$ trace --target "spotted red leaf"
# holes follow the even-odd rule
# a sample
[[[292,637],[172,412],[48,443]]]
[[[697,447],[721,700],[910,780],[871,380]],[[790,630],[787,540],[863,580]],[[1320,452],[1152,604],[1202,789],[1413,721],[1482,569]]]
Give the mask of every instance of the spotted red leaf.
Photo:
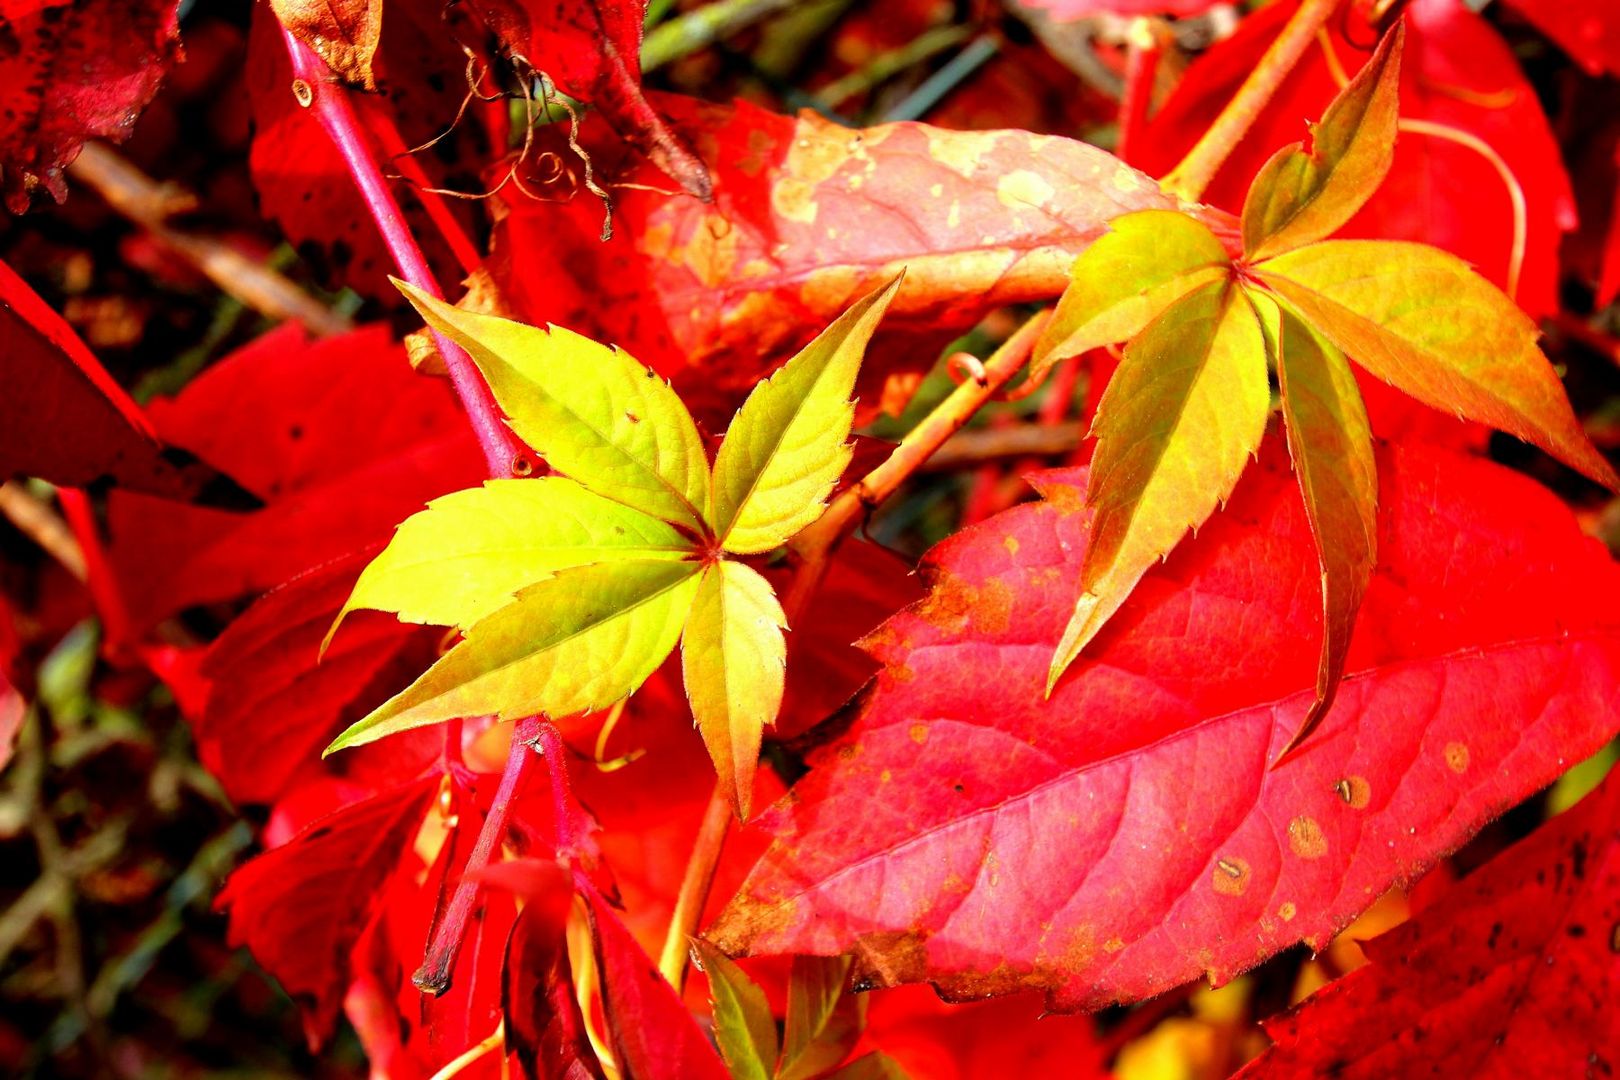
[[[1610,738],[1620,696],[1620,573],[1552,495],[1501,467],[1435,450],[1387,451],[1380,457],[1379,564],[1365,600],[1337,703],[1312,742],[1282,767],[1267,768],[1311,704],[1321,617],[1315,556],[1306,517],[1275,442],[1224,510],[1144,582],[1047,701],[1042,693],[1049,656],[1070,610],[1085,531],[1077,473],[1049,475],[1044,503],[1014,509],[950,539],[934,551],[932,593],[870,638],[869,647],[886,663],[849,732],[815,758],[810,776],[764,818],[778,839],[708,936],[733,953],[854,951],[868,981],[883,984],[929,979],[956,997],[1041,987],[1059,1009],[1091,1008],[1152,995],[1204,973],[1222,981],[1298,940],[1320,946],[1391,884],[1413,879],[1492,817]]]
[[[8,210],[19,214],[27,210],[37,191],[46,191],[60,203],[66,194],[63,172],[88,137],[126,139],[141,109],[150,101],[179,50],[177,23],[178,0],[3,0],[0,4],[0,184]]]
[[[1361,946],[1372,962],[1325,988],[1287,1014],[1265,1024],[1277,1044],[1240,1074],[1251,1080],[1318,1077],[1370,1078],[1392,1076],[1609,1076],[1620,1064],[1620,1025],[1614,1024],[1613,1002],[1620,998],[1620,774],[1612,774],[1597,791],[1450,889],[1420,916]]]

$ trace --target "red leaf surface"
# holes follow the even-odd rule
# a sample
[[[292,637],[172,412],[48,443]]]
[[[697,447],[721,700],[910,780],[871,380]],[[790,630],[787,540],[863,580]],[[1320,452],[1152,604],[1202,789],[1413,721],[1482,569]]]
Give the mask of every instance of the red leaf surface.
[[[36,192],[44,190],[61,203],[66,194],[63,172],[87,138],[102,137],[120,141],[128,136],[140,111],[153,97],[170,63],[179,55],[176,0],[0,0],[0,184],[7,208],[17,215],[27,210]]]
[[[1221,0],[1020,0],[1021,6],[1044,11],[1057,22],[1069,21],[1097,15],[1165,15],[1183,18],[1202,14]]]
[[[601,1074],[575,995],[565,936],[565,920],[572,893],[564,884],[560,904],[529,903],[515,921],[509,940],[503,978],[503,1010],[506,1022],[506,1046],[517,1055],[526,1077],[578,1080]]]
[[[1620,10],[1609,0],[1504,0],[1505,4],[1520,14],[1563,48],[1591,74],[1620,74]]]
[[[402,348],[379,326],[331,339],[309,341],[298,327],[284,326],[213,365],[174,399],[154,402],[149,413],[162,436],[233,474],[267,506],[249,514],[182,508],[119,492],[109,503],[112,558],[132,617],[139,626],[194,604],[217,602],[267,590],[306,570],[386,540],[394,526],[438,494],[475,484],[485,475],[477,443],[447,386],[411,371]]]
[[[1407,9],[1407,34],[1402,65],[1400,115],[1450,126],[1486,142],[1508,165],[1524,192],[1527,208],[1527,239],[1523,272],[1516,299],[1535,316],[1557,311],[1558,248],[1563,233],[1576,225],[1573,195],[1558,147],[1536,95],[1509,48],[1492,26],[1458,0],[1415,0]],[[1499,285],[1505,285],[1512,239],[1511,197],[1494,167],[1475,150],[1427,135],[1402,132],[1388,179],[1339,235],[1427,242],[1462,257]],[[1193,64],[1142,140],[1142,168],[1157,175],[1171,167],[1204,131],[1299,4],[1284,0],[1245,18],[1237,33]],[[1338,90],[1321,47],[1306,53],[1204,196],[1218,206],[1237,210],[1254,175],[1276,149],[1305,136],[1304,120],[1319,116]],[[1332,44],[1340,63],[1352,77],[1369,55],[1378,35],[1360,15],[1330,22]]]
[[[936,578],[929,597],[875,633],[867,644],[885,664],[850,731],[812,759],[812,772],[765,820],[778,839],[708,936],[732,953],[852,951],[871,984],[929,980],[957,998],[1041,987],[1059,1009],[1091,1008],[1149,996],[1205,973],[1221,981],[1301,939],[1319,947],[1392,884],[1415,878],[1489,819],[1610,738],[1620,694],[1620,573],[1553,495],[1499,466],[1430,448],[1380,454],[1380,565],[1367,595],[1338,702],[1312,743],[1279,769],[1267,768],[1310,705],[1320,631],[1318,573],[1304,511],[1276,444],[1199,536],[1148,577],[1048,701],[1042,694],[1046,667],[1070,609],[1086,534],[1078,472],[1048,475],[1045,503],[1016,508],[947,540],[930,556]]]
[[[230,943],[249,946],[257,960],[303,1008],[306,1033],[313,1048],[330,1036],[335,1016],[351,977],[350,953],[382,905],[384,883],[410,857],[408,844],[436,790],[438,777],[430,777],[344,808],[312,824],[287,843],[247,863],[232,875],[215,905],[230,912]]]
[[[404,625],[385,613],[361,613],[321,658],[319,647],[373,550],[316,569],[267,594],[234,621],[208,650],[201,672],[213,681],[205,709],[193,728],[201,759],[236,803],[268,803],[279,799],[297,774],[320,767],[319,751],[336,732],[407,684],[434,659],[439,632]]]
[[[65,486],[85,486],[103,480],[155,495],[181,499],[195,494],[215,475],[211,470],[183,463],[186,455],[166,451],[138,407],[114,381],[70,327],[4,263],[0,264],[0,387],[0,481],[17,474],[35,475]]]
[[[582,189],[572,168],[538,192],[551,202],[511,194],[511,213],[496,230],[501,259],[491,266],[517,317],[596,333],[674,379],[685,400],[723,423],[765,370],[792,355],[855,300],[906,267],[907,276],[863,368],[861,399],[873,405],[884,374],[931,363],[937,354],[921,342],[941,344],[997,306],[1060,295],[1075,255],[1100,234],[1109,219],[1132,210],[1176,205],[1153,181],[1099,149],[1071,140],[1016,131],[954,132],[912,122],[852,131],[805,112],[796,118],[769,113],[742,102],[724,106],[659,97],[676,130],[688,136],[714,177],[713,205],[652,190],[614,188],[619,182],[661,187],[659,176],[608,146],[590,146],[598,178],[614,192],[616,235],[600,243],[601,204]],[[578,160],[561,144],[558,161]],[[1230,233],[1230,218],[1211,221]]]
[[[1277,1044],[1241,1073],[1244,1078],[1434,1076],[1610,1076],[1620,1064],[1620,1024],[1616,1024],[1612,1006],[1620,996],[1620,774],[1612,773],[1599,789],[1457,885],[1416,918],[1361,946],[1373,962],[1328,986],[1288,1014],[1265,1024]]]

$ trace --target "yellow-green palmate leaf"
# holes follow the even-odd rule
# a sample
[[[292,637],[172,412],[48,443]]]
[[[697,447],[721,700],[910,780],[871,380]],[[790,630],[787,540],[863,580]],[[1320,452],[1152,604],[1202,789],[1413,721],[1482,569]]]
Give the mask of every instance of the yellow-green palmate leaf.
[[[1090,349],[1131,339],[1168,306],[1195,288],[1226,275],[1231,266],[1221,241],[1202,223],[1176,211],[1150,210],[1123,215],[1109,221],[1109,231],[1092,243],[1074,262],[1070,281],[1034,350],[1029,379],[1039,381],[1056,362],[1078,355]]]
[[[772,1080],[779,1052],[776,1023],[764,991],[725,954],[701,938],[692,941],[693,955],[708,981],[713,1012],[715,1038],[733,1080]]]
[[[712,529],[724,550],[740,554],[759,553],[778,546],[821,515],[827,498],[850,459],[849,437],[855,412],[851,396],[866,346],[901,283],[904,273],[859,301],[777,372],[753,389],[728,430],[715,459],[713,489]]]
[[[1123,360],[1101,399],[1093,432],[1098,441],[1089,476],[1086,501],[1094,512],[1089,544],[1081,569],[1081,595],[1051,665],[1047,690],[1118,608],[1144,573],[1225,500],[1262,439],[1269,409],[1266,351],[1257,315],[1237,285],[1223,281],[1202,286],[1173,304],[1127,346]]]
[[[688,411],[668,383],[624,353],[560,327],[541,328],[462,310],[397,279],[395,283],[429,325],[464,347],[482,372],[514,432],[558,470],[594,492],[701,534],[709,495],[709,467],[701,438]]]
[[[340,734],[325,753],[369,742],[397,732],[461,717],[492,715],[506,721],[541,713],[555,717],[600,709],[634,692],[675,647],[697,586],[700,564],[659,559],[609,562],[565,569],[520,591],[513,601],[472,625],[461,640],[406,689]]]
[[[1251,261],[1267,258],[1328,237],[1346,223],[1374,193],[1391,168],[1397,131],[1400,62],[1404,41],[1404,25],[1398,23],[1385,37],[1361,71],[1327,108],[1320,122],[1311,126],[1312,148],[1297,142],[1278,151],[1259,171],[1246,196],[1241,222],[1245,254]]]
[[[694,718],[714,764],[721,789],[743,819],[748,818],[763,728],[775,721],[783,694],[785,670],[784,613],[770,584],[758,573],[742,563],[719,559],[704,570],[682,636],[683,677]]]
[[[1293,312],[1262,293],[1249,296],[1260,315],[1278,374],[1288,445],[1318,551],[1323,603],[1323,637],[1315,700],[1290,742],[1278,757],[1278,762],[1310,734],[1330,708],[1343,672],[1356,617],[1376,562],[1377,473],[1370,426],[1355,378],[1346,357]]]
[[[364,569],[332,630],[349,611],[364,608],[394,612],[402,621],[465,628],[511,601],[518,590],[565,568],[617,560],[677,560],[692,555],[692,543],[668,523],[591,492],[572,480],[557,476],[533,479],[501,479],[439,498],[400,525],[386,549]]]
[[[1455,256],[1421,244],[1389,241],[1334,240],[1314,244],[1255,265],[1260,282],[1283,298],[1328,341],[1374,375],[1432,407],[1491,425],[1532,443],[1611,490],[1620,488],[1620,478],[1585,436],[1554,369],[1538,347],[1536,325],[1511,300]]]

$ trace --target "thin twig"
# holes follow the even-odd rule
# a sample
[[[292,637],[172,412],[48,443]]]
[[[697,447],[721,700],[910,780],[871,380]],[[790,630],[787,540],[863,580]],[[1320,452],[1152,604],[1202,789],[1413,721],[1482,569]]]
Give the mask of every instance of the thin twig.
[[[659,970],[678,992],[682,989],[687,969],[691,938],[695,934],[712,887],[714,874],[733,815],[731,803],[717,784],[707,806],[685,871],[660,957]]]
[[[755,23],[770,17],[792,6],[795,0],[718,0],[663,23],[646,36],[641,49],[642,71],[652,71],[705,48]]]
[[[1161,19],[1140,17],[1133,20],[1126,33],[1127,55],[1124,82],[1119,111],[1119,132],[1114,153],[1129,164],[1136,156],[1152,110],[1160,62],[1170,33]]]
[[[77,580],[84,583],[88,574],[83,552],[68,525],[46,502],[29,492],[20,481],[9,481],[0,485],[0,515],[10,520],[15,527],[59,563]]]

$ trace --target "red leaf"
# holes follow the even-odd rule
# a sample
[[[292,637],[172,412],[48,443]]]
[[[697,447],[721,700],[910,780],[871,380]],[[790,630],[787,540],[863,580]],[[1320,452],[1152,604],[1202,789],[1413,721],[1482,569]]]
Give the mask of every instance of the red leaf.
[[[13,754],[16,737],[27,711],[27,703],[13,683],[16,674],[13,669],[20,646],[17,635],[12,611],[4,597],[0,595],[0,770],[4,769]]]
[[[598,892],[588,885],[582,887],[593,930],[605,1014],[620,1067],[635,1080],[726,1080],[730,1074],[680,998]]]
[[[945,542],[930,557],[938,575],[928,599],[892,620],[868,642],[885,664],[850,732],[812,760],[812,773],[766,819],[778,839],[710,935],[728,952],[854,952],[872,984],[930,980],[955,997],[1040,987],[1064,1010],[1147,997],[1205,973],[1221,981],[1301,939],[1319,947],[1391,884],[1413,879],[1480,826],[1613,735],[1620,692],[1620,573],[1552,495],[1498,466],[1429,449],[1381,455],[1379,566],[1366,598],[1339,699],[1314,741],[1283,767],[1267,768],[1310,704],[1320,630],[1318,570],[1303,509],[1275,444],[1219,515],[1143,584],[1048,701],[1043,676],[1071,606],[1085,534],[1078,473],[1050,474],[1044,504],[1016,508]]]
[[[1045,12],[1055,21],[1066,22],[1099,15],[1129,16],[1134,15],[1167,15],[1182,18],[1200,15],[1221,0],[1021,0],[1021,6]]]
[[[1416,918],[1361,946],[1373,962],[1328,986],[1288,1014],[1265,1024],[1277,1044],[1241,1073],[1246,1078],[1481,1075],[1554,1076],[1610,1075],[1620,1063],[1620,1029],[1611,1010],[1620,993],[1620,781],[1613,771],[1599,789],[1457,885]]]
[[[714,178],[714,204],[612,185],[626,182],[660,187],[659,178],[608,147],[590,146],[598,178],[613,191],[617,234],[600,243],[601,205],[581,188],[566,144],[554,147],[566,169],[535,201],[512,193],[512,212],[497,229],[497,245],[506,258],[490,267],[519,318],[592,332],[674,379],[685,400],[723,422],[764,371],[789,357],[859,297],[907,266],[907,276],[865,365],[859,397],[872,407],[885,374],[932,363],[937,353],[919,341],[940,345],[997,306],[1059,296],[1075,255],[1103,231],[1106,221],[1129,210],[1176,205],[1147,177],[1093,146],[1017,131],[953,132],[913,122],[852,131],[806,113],[792,119],[741,102],[723,106],[659,97],[676,129],[690,137]],[[1231,233],[1229,218],[1211,222]]]
[[[1482,140],[1506,161],[1523,190],[1528,210],[1525,261],[1517,300],[1535,316],[1557,311],[1558,248],[1562,234],[1576,225],[1573,195],[1558,147],[1533,89],[1521,72],[1512,51],[1490,24],[1458,0],[1415,0],[1407,10],[1400,115],[1450,126]],[[1402,132],[1390,176],[1340,235],[1423,241],[1455,253],[1497,283],[1505,285],[1512,239],[1511,199],[1495,168],[1474,150],[1431,136]],[[1142,141],[1142,168],[1157,175],[1170,168],[1204,131],[1299,4],[1286,0],[1268,6],[1244,20],[1237,33],[1202,57],[1188,71]],[[1304,119],[1318,116],[1338,91],[1321,47],[1311,47],[1222,169],[1204,197],[1215,204],[1237,210],[1254,175],[1276,149],[1305,136]],[[1336,56],[1352,77],[1369,55],[1377,36],[1356,7],[1329,24]]]
[[[211,469],[181,463],[185,457],[166,450],[137,406],[113,380],[69,326],[4,263],[0,264],[0,383],[0,482],[17,473],[38,476],[64,486],[86,486],[105,479],[133,490],[174,498],[194,496],[215,475]],[[0,43],[5,25],[0,18]]]
[[[408,844],[438,786],[438,777],[430,777],[339,810],[308,827],[287,843],[252,860],[232,874],[215,906],[230,911],[229,939],[233,945],[245,945],[303,1009],[306,1034],[315,1049],[331,1034],[336,1013],[351,977],[351,953],[360,937],[382,906],[384,883],[409,856]]]
[[[505,1017],[507,1048],[518,1056],[525,1076],[569,1080],[601,1075],[575,995],[565,936],[565,922],[571,893],[565,885],[560,906],[534,902],[525,907],[514,924],[508,944],[503,980],[503,1012]]]
[[[374,549],[311,571],[264,596],[229,626],[208,651],[201,671],[214,681],[202,717],[193,725],[200,757],[236,803],[268,803],[280,798],[299,771],[320,767],[319,749],[339,730],[406,685],[434,658],[440,633],[404,625],[384,613],[359,613],[354,625],[345,627],[324,657],[319,657],[320,644]]]
[[[36,192],[43,189],[60,203],[67,193],[62,173],[88,137],[103,137],[121,141],[128,136],[140,111],[154,96],[167,68],[179,52],[176,0],[0,0],[0,180],[7,208],[18,215],[27,210]]]
[[[910,1076],[932,1080],[977,1080],[984,1077],[1063,1077],[1069,1080],[1110,1077],[1105,1061],[1108,1052],[1095,1036],[1091,1017],[1045,1015],[1037,995],[1028,994],[957,1005],[944,1003],[929,987],[904,987],[870,994],[865,1035],[852,1057],[877,1049],[893,1057]]]
[[[1620,74],[1620,12],[1610,0],[1505,0],[1506,5],[1516,11],[1562,47],[1592,75]]]

